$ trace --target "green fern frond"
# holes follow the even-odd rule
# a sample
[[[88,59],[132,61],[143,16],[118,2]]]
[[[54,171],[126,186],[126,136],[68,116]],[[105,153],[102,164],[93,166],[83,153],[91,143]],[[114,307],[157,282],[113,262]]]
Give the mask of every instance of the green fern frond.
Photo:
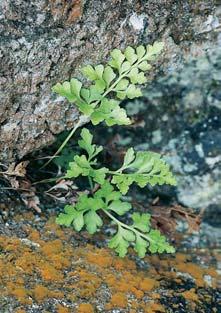
[[[93,124],[96,125],[104,121],[109,127],[116,124],[121,125],[126,125],[130,123],[125,111],[119,107],[119,102],[115,98],[122,100],[126,98],[132,99],[141,96],[142,94],[141,90],[136,85],[144,84],[147,80],[144,74],[145,72],[150,70],[151,66],[147,61],[154,61],[163,49],[163,43],[157,42],[152,45],[144,46],[140,46],[135,49],[131,47],[127,47],[123,54],[119,49],[114,49],[111,53],[111,59],[106,66],[101,64],[96,66],[88,65],[82,68],[82,72],[85,77],[92,82],[91,86],[88,88],[83,88],[81,82],[74,78],[69,81],[58,83],[52,88],[53,91],[64,97],[70,102],[75,103],[79,110],[84,114],[90,117]]]

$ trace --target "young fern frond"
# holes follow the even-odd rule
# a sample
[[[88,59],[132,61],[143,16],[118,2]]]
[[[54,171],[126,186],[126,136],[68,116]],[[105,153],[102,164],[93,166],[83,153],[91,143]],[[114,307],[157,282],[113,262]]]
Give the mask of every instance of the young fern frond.
[[[80,148],[84,150],[84,154],[74,156],[73,161],[69,163],[69,167],[64,178],[69,179],[74,179],[80,176],[88,178],[92,194],[81,193],[76,204],[66,205],[63,213],[59,214],[56,220],[59,225],[71,226],[77,231],[81,231],[84,227],[92,235],[102,227],[103,222],[101,213],[105,213],[117,226],[116,232],[109,242],[109,247],[114,249],[123,258],[127,253],[128,247],[132,246],[141,258],[148,252],[153,253],[174,253],[174,249],[160,232],[151,228],[151,214],[134,212],[131,216],[131,225],[124,224],[119,218],[132,209],[131,204],[121,199],[127,193],[131,184],[135,183],[142,188],[149,184],[153,186],[165,184],[173,185],[177,184],[168,166],[158,153],[136,151],[131,148],[126,152],[122,166],[118,170],[113,170],[106,167],[100,167],[96,157],[102,152],[103,148],[92,143],[93,137],[85,127],[81,132],[81,138],[78,142]],[[52,88],[54,92],[66,98],[69,102],[74,103],[82,114],[78,123],[68,136],[55,154],[56,155],[63,149],[75,131],[82,123],[91,121],[94,126],[104,121],[107,126],[120,125],[127,125],[131,123],[125,110],[120,107],[120,102],[127,98],[131,99],[142,96],[142,92],[138,86],[147,82],[145,73],[151,69],[150,62],[155,60],[163,48],[163,43],[156,41],[153,45],[141,46],[135,48],[129,47],[123,52],[115,48],[111,53],[111,58],[106,66],[101,64],[95,66],[89,65],[82,67],[82,73],[90,82],[86,89],[76,77],[62,83],[58,83]],[[93,183],[97,185],[94,192]]]
[[[147,61],[153,61],[163,49],[163,43],[159,42],[155,42],[152,46],[148,45],[147,47],[141,46],[137,47],[135,51],[132,47],[128,47],[123,54],[119,49],[114,49],[111,53],[111,59],[106,66],[100,64],[94,67],[90,65],[88,65],[82,68],[83,75],[92,82],[91,86],[88,88],[83,88],[81,82],[74,78],[61,84],[62,83],[58,83],[51,89],[55,92],[62,96],[66,97],[68,101],[76,104],[76,105],[83,114],[89,116],[93,124],[96,125],[104,120],[109,127],[110,123],[109,119],[111,119],[111,126],[115,124],[122,125],[126,125],[130,123],[125,111],[119,107],[120,101],[117,101],[116,98],[122,100],[126,98],[133,99],[142,95],[141,90],[135,86],[137,85],[146,83],[147,79],[143,73],[151,69],[151,65]]]
[[[127,115],[126,111],[120,107],[120,103],[123,99],[127,98],[131,99],[142,96],[142,92],[136,85],[145,84],[147,80],[144,73],[150,70],[152,66],[147,62],[155,60],[162,50],[164,46],[162,42],[156,42],[152,45],[140,46],[135,49],[131,47],[127,47],[123,54],[119,49],[114,49],[111,53],[111,59],[106,66],[101,64],[96,66],[88,65],[82,68],[82,73],[86,78],[92,82],[88,88],[84,88],[81,82],[77,79],[73,78],[69,81],[58,83],[52,87],[53,91],[64,97],[70,102],[75,104],[84,116],[83,120],[87,122],[91,121],[93,125],[97,125],[102,122],[105,122],[107,126],[120,125],[129,125],[131,122]],[[43,167],[49,164],[53,158],[61,152],[79,126],[77,125],[72,131],[49,161]]]
[[[168,164],[161,158],[160,154],[152,152],[134,152],[133,148],[130,148],[125,155],[123,164],[119,169],[114,171],[104,167],[97,169],[97,162],[94,158],[98,153],[102,151],[102,147],[97,147],[92,144],[92,136],[87,129],[83,129],[81,133],[82,140],[79,141],[80,146],[87,151],[88,155],[74,156],[74,162],[69,162],[69,168],[66,174],[66,178],[75,178],[79,176],[90,176],[96,183],[102,184],[108,175],[112,178],[111,181],[119,189],[122,194],[126,194],[131,184],[136,183],[142,188],[149,184],[153,186],[157,184],[161,185],[164,184],[175,185],[176,183],[175,179],[170,171]],[[95,154],[92,153],[88,151],[96,151]]]
[[[96,157],[102,150],[103,148],[92,143],[93,136],[85,127],[81,132],[81,138],[78,142],[80,147],[87,153],[74,156],[74,161],[69,163],[69,167],[65,177],[69,179],[81,176],[88,177],[100,185],[100,189],[91,196],[81,194],[76,205],[67,205],[65,208],[65,213],[61,213],[57,219],[57,224],[68,226],[73,226],[76,231],[80,231],[85,226],[89,233],[94,234],[103,224],[99,211],[103,211],[117,226],[117,232],[109,243],[109,247],[114,249],[122,258],[127,253],[127,249],[131,244],[140,257],[144,257],[147,251],[154,253],[156,252],[161,253],[165,252],[170,253],[174,252],[174,248],[167,242],[165,237],[157,230],[151,229],[150,220],[150,214],[145,214],[133,213],[132,216],[133,225],[127,225],[116,218],[115,215],[122,216],[132,208],[130,203],[121,200],[123,194],[127,192],[131,184],[135,182],[141,187],[146,186],[149,182],[151,185],[167,183],[174,186],[176,182],[166,163],[161,159],[159,154],[148,152],[141,152],[135,153],[131,147],[125,155],[123,164],[117,171],[112,171],[105,167],[98,168],[98,163]],[[132,172],[122,173],[127,170]]]
[[[84,226],[90,234],[93,234],[99,230],[103,223],[100,214],[102,210],[117,226],[117,231],[109,243],[109,247],[114,249],[118,253],[120,257],[124,257],[127,253],[128,248],[131,244],[142,259],[148,251],[152,253],[164,253],[162,252],[172,253],[176,250],[169,244],[164,236],[157,230],[152,230],[150,223],[150,215],[145,213],[142,214],[134,212],[131,217],[133,222],[131,225],[127,225],[116,218],[116,215],[121,216],[128,212],[132,208],[130,203],[121,200],[121,192],[114,191],[114,187],[107,181],[105,181],[99,190],[94,193],[93,197],[84,194],[80,196],[76,205],[66,205],[63,213],[62,213],[57,217],[56,221],[59,225],[72,226],[77,231],[81,231]]]

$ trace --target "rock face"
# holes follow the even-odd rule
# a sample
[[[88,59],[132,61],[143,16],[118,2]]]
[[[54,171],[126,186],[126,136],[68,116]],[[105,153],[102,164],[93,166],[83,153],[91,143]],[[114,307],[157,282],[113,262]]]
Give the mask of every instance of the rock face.
[[[221,209],[221,95],[221,46],[219,49],[211,50],[206,55],[190,61],[180,70],[166,76],[155,81],[146,89],[144,98],[135,102],[132,107],[131,102],[126,105],[131,114],[135,114],[139,110],[142,117],[144,117],[145,125],[143,129],[138,130],[133,134],[134,138],[140,138],[140,142],[136,144],[137,149],[150,149],[162,153],[171,165],[178,182],[176,190],[178,201],[184,205],[194,208],[210,208],[209,222],[215,226],[220,223],[219,213]]]
[[[0,83],[1,87],[0,126],[0,157],[1,163],[8,163],[20,159],[25,155],[54,141],[55,135],[66,129],[72,128],[78,118],[78,113],[74,106],[71,106],[61,98],[54,97],[51,92],[51,87],[55,82],[65,80],[78,73],[79,67],[84,63],[93,63],[100,62],[106,59],[111,49],[115,47],[123,48],[129,44],[134,45],[141,43],[151,43],[155,40],[163,40],[166,44],[165,54],[157,68],[162,75],[180,67],[184,60],[191,55],[202,55],[205,49],[217,45],[219,25],[219,16],[220,12],[215,0],[193,1],[175,1],[171,0],[163,1],[154,0],[144,1],[123,1],[114,0],[110,1],[56,0],[38,0],[32,1],[6,0],[0,2],[0,54],[1,62]],[[202,94],[198,95],[196,101],[200,107]],[[206,157],[214,159],[206,161],[214,164],[216,155]],[[191,93],[186,100],[191,108]],[[216,140],[221,138],[214,137],[212,131],[207,134]],[[209,177],[205,177],[205,184],[209,184]],[[218,106],[214,106],[213,111],[218,110]],[[200,142],[197,151],[201,151]],[[210,140],[205,136],[204,141]],[[193,167],[188,171],[194,171]]]

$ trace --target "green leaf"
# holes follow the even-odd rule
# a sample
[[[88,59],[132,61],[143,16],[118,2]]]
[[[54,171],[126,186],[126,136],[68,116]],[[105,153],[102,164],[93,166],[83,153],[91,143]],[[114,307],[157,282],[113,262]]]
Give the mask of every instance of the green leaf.
[[[80,98],[80,93],[82,85],[82,83],[78,80],[74,78],[72,78],[70,82],[71,90],[71,92],[75,95],[76,95],[77,98]]]
[[[162,51],[164,47],[164,43],[162,42],[156,42],[152,45],[147,45],[147,51],[145,59],[148,60],[155,60],[156,56]]]
[[[94,101],[96,101],[101,100],[102,96],[102,94],[97,90],[95,85],[91,85],[93,86],[90,86],[89,91],[90,89],[90,103]]]
[[[136,52],[138,59],[138,60],[143,59],[141,58],[145,55],[146,51],[145,47],[141,45],[136,48]]]
[[[67,226],[67,227],[70,226],[76,214],[76,212],[74,206],[70,205],[66,205],[64,209],[65,213],[60,213],[58,217],[56,218],[56,222],[57,224]]]
[[[132,214],[133,226],[135,228],[145,233],[149,231],[150,229],[150,214],[144,213],[143,214],[137,213],[136,212]]]
[[[82,168],[75,162],[70,162],[69,164],[69,168],[66,173],[65,177],[68,178],[76,178],[82,174]]]
[[[85,88],[81,88],[81,96],[88,104],[90,100],[90,91],[89,90]]]
[[[74,102],[76,101],[76,97],[73,93],[72,95],[70,84],[69,82],[64,82],[63,84],[59,83],[57,83],[54,87],[53,85],[52,90],[62,96],[67,98],[69,102]]]
[[[110,84],[114,79],[115,79],[116,75],[113,70],[110,66],[106,66],[104,70],[103,77],[103,78],[107,85],[108,88]]]
[[[145,77],[143,72],[139,72],[137,68],[133,68],[135,69],[132,69],[128,75],[128,76],[130,79],[131,83],[135,84],[139,84],[137,83],[141,84],[145,83],[147,81],[146,77]]]
[[[91,120],[92,124],[96,126],[97,125],[103,121],[104,121],[104,120],[106,116],[103,112],[98,109],[97,110],[93,112],[91,116]]]
[[[103,224],[102,220],[98,214],[94,211],[90,210],[89,212],[85,214],[84,219],[84,220],[86,227],[87,231],[91,234],[95,234],[93,233],[97,232],[98,228],[102,226]]]
[[[161,235],[161,233],[157,230],[151,230],[149,234],[147,235],[149,236],[151,240],[150,239],[150,244],[148,248],[148,250],[152,253],[157,253],[155,252],[161,253],[165,252],[170,253],[174,253],[175,251],[174,247],[171,246],[167,241],[165,237],[166,236]]]
[[[111,239],[108,246],[113,249],[118,253],[120,257],[124,257],[127,253],[127,249],[129,246],[130,242],[134,241],[135,240],[135,236],[132,231],[124,229],[120,226],[119,225],[117,234]]]
[[[95,81],[95,87],[98,92],[99,93],[103,93],[106,87],[106,84],[104,80],[103,79],[99,79]]]
[[[88,66],[84,66],[81,70],[81,71],[84,75],[86,77],[92,81],[96,80],[97,78],[97,74],[95,70],[91,65],[86,65]]]
[[[117,98],[121,100],[124,100],[125,99],[127,95],[126,91],[118,91],[117,94]]]
[[[80,135],[82,139],[78,141],[79,146],[84,149],[88,152],[88,155],[92,155],[94,151],[94,145],[92,145],[92,141],[93,137],[91,133],[90,133],[88,129],[84,128],[83,128]]]
[[[126,125],[130,124],[130,120],[127,116],[126,111],[119,106],[119,101],[113,100],[109,100],[105,98],[104,98],[101,103],[100,107],[96,109],[95,110],[92,114],[91,116],[91,120],[93,125],[96,125],[103,121],[105,121],[107,125],[108,126],[112,126],[116,124],[121,125]]]
[[[108,207],[109,210],[113,211],[119,215],[121,216],[125,214],[127,212],[132,208],[131,204],[127,202],[123,202],[119,200],[116,200],[112,202]]]
[[[89,105],[86,103],[82,103],[78,105],[77,105],[80,111],[86,116],[90,116],[92,114],[93,110],[93,108]]]
[[[129,189],[129,186],[133,183],[134,179],[132,176],[123,174],[118,176],[116,175],[114,175],[111,181],[114,185],[115,183],[117,187],[124,196],[128,191]]]
[[[122,79],[116,86],[114,89],[116,91],[120,91],[124,90],[128,87],[129,81],[126,79]]]
[[[103,147],[101,146],[97,146],[94,144],[92,144],[92,141],[93,137],[91,133],[90,133],[88,129],[84,128],[83,128],[80,135],[81,135],[82,140],[79,140],[78,143],[81,148],[87,151],[89,158],[93,158],[94,157],[98,154],[103,150]]]
[[[128,71],[129,69],[130,71],[131,66],[130,62],[126,61],[124,62],[123,62],[120,69],[120,73],[122,74]]]
[[[69,169],[68,169],[65,177],[68,178],[76,178],[81,175],[84,176],[88,176],[90,172],[91,166],[90,168],[90,164],[87,159],[85,155],[80,155],[82,156],[75,156],[74,159],[75,162],[70,162],[69,165]]]
[[[96,183],[97,181],[97,183],[102,185],[103,184],[105,180],[106,174],[108,171],[108,169],[104,167],[103,168],[97,169],[93,169],[89,172],[89,176],[91,176]]]
[[[75,211],[76,212],[76,216],[75,214],[74,219],[72,223],[74,227],[75,230],[79,232],[83,228],[84,224],[84,221],[83,212],[79,212]]]
[[[101,63],[100,65],[95,66],[95,70],[97,75],[97,78],[102,80],[103,79],[104,67]]]
[[[127,193],[130,185],[135,182],[142,188],[149,184],[153,186],[157,184],[161,185],[165,184],[176,185],[176,181],[170,170],[168,164],[163,160],[159,154],[152,152],[142,152],[137,152],[135,159],[131,163],[123,164],[122,168],[124,172],[124,170],[129,170],[133,173],[118,173],[114,174],[112,179],[112,183],[116,185],[123,194]],[[132,150],[130,153],[132,154]]]
[[[91,210],[94,211],[101,209],[104,205],[104,203],[102,199],[98,198],[89,197],[88,195],[84,194],[83,194],[79,196],[78,201],[76,205],[76,209],[79,211],[83,211],[83,212]]]
[[[128,241],[124,240],[124,239],[119,232],[110,240],[110,241],[108,245],[109,247],[109,248],[113,249],[117,252],[119,256],[123,258],[127,254],[127,250],[129,246],[129,245]]]
[[[83,227],[84,225],[83,212],[78,212],[73,205],[66,205],[64,209],[65,213],[60,213],[58,217],[56,218],[56,222],[57,224],[67,226],[68,228],[72,223],[76,231],[80,231]]]
[[[136,88],[135,85],[131,84],[126,91],[126,94],[129,99],[134,99],[134,98],[142,96],[142,92],[141,92],[140,88]]]
[[[109,61],[109,65],[112,67],[117,69],[120,70],[121,65],[125,58],[125,57],[119,49],[114,49],[111,53],[112,60]]]
[[[110,183],[109,181],[105,181],[102,185],[100,189],[95,193],[95,197],[102,198],[106,198],[110,196],[111,193],[112,195],[112,193],[114,189],[114,188]]]
[[[136,238],[136,242],[134,248],[134,249],[137,253],[140,258],[144,258],[146,254],[148,245],[148,242],[146,240],[142,239],[143,238],[139,235],[137,235]]]
[[[118,125],[127,125],[131,124],[131,122],[127,115],[126,111],[118,106],[110,112],[109,116],[105,119],[107,126],[112,126],[117,124]]]
[[[127,47],[124,53],[124,54],[126,58],[132,66],[135,63],[138,58],[136,54],[134,49],[133,48],[129,46],[130,47]]]
[[[151,69],[153,67],[146,61],[142,61],[144,62],[141,62],[138,66],[139,69],[143,71],[147,71]]]
[[[121,228],[120,232],[124,239],[131,242],[135,240],[135,236],[133,232],[133,231]]]
[[[126,153],[124,157],[123,168],[126,168],[131,164],[135,157],[135,153],[133,148],[129,148]]]

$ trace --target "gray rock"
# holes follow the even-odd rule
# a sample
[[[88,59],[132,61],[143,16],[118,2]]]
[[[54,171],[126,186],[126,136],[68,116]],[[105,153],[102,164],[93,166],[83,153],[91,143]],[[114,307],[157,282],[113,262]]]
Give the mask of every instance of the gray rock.
[[[116,47],[123,48],[129,44],[133,45],[150,43],[156,40],[163,40],[166,44],[165,54],[153,72],[162,74],[174,71],[191,55],[202,55],[206,49],[216,46],[221,39],[218,31],[220,27],[219,18],[220,10],[215,0],[193,1],[175,1],[171,0],[163,1],[154,0],[144,1],[104,1],[98,0],[94,1],[78,0],[65,1],[61,0],[38,0],[32,1],[6,0],[0,2],[0,57],[1,61],[0,82],[1,105],[0,110],[0,156],[1,162],[6,164],[20,159],[27,154],[43,147],[53,142],[57,134],[74,126],[79,116],[76,108],[51,93],[51,85],[79,74],[79,67],[85,63],[94,63],[106,60],[110,50]],[[191,93],[185,103],[191,104]],[[220,73],[216,73],[216,78],[220,77]],[[200,107],[200,95],[197,100]],[[220,105],[217,101],[216,107]]]
[[[221,206],[221,91],[221,46],[215,50],[210,50],[205,56],[194,59],[185,64],[183,68],[155,81],[146,89],[143,99],[134,101],[134,106],[139,107],[140,113],[145,122],[145,127],[136,130],[133,134],[137,149],[146,149],[147,143],[150,150],[154,150],[163,154],[165,159],[170,163],[178,181],[176,193],[179,202],[186,206],[198,209],[213,207],[213,211],[220,212]],[[218,225],[220,219],[217,212],[217,218],[211,223]],[[211,220],[211,215],[207,215],[207,220]],[[164,193],[168,193],[168,189],[164,189]],[[131,107],[131,102],[126,105]]]

